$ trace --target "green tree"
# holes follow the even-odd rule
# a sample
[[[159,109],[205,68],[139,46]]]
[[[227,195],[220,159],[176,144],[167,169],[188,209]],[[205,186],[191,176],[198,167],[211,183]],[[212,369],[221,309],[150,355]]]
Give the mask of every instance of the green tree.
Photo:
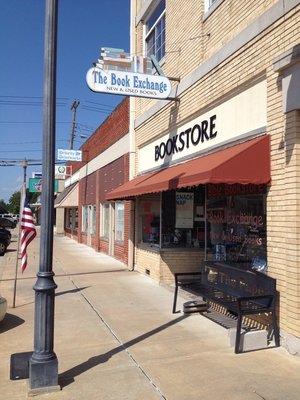
[[[20,191],[15,191],[11,196],[9,200],[9,202],[7,206],[9,212],[13,214],[19,214],[20,210]],[[30,193],[28,189],[26,189],[26,195],[28,199],[29,203],[35,203],[39,195],[39,193]]]
[[[8,206],[8,211],[13,214],[19,214],[20,206],[20,191],[16,191],[10,196]]]
[[[7,213],[8,207],[7,209],[7,205],[3,199],[0,199],[0,213]]]

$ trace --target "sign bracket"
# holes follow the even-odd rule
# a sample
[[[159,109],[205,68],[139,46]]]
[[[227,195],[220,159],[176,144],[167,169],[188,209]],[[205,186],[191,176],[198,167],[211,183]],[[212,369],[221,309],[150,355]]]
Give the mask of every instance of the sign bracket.
[[[151,55],[150,57],[152,64],[156,71],[160,76],[165,76],[165,75],[159,63],[154,55]],[[172,100],[179,103],[180,101],[178,97],[176,96],[170,96],[166,99],[171,100]],[[180,78],[178,77],[166,77],[171,81],[180,82]]]

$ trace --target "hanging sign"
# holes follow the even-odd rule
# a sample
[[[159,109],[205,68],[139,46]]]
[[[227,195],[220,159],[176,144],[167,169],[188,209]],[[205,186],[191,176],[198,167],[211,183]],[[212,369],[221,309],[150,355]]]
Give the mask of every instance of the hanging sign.
[[[152,75],[123,71],[107,70],[105,71],[98,67],[94,67],[89,69],[86,76],[86,81],[88,86],[92,91],[106,93],[122,95],[152,98],[159,99],[165,99],[170,95],[171,89],[171,84],[168,78],[160,75]]]
[[[57,159],[63,161],[82,161],[82,151],[78,150],[59,149],[57,151]]]
[[[176,228],[193,228],[193,219],[194,199],[194,194],[190,192],[176,192]]]

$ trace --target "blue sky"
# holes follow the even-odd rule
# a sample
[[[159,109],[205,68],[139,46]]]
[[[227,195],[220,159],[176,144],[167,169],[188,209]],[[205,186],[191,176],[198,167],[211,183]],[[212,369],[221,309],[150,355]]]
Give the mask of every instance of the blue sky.
[[[72,115],[70,109],[71,105],[75,99],[81,101],[77,111],[77,135],[74,148],[79,148],[84,141],[79,135],[89,135],[107,117],[110,110],[121,101],[121,97],[105,94],[94,93],[89,90],[85,81],[85,75],[92,63],[100,56],[100,47],[118,47],[129,51],[129,0],[59,0],[58,30],[57,79],[57,123],[56,128],[57,148],[67,148],[70,132]],[[0,159],[20,159],[26,157],[32,159],[41,159],[42,133],[43,58],[45,0],[1,0],[0,25],[0,46],[1,50],[0,77]],[[7,200],[14,191],[19,189],[22,178],[21,167],[0,167],[0,198]],[[40,171],[42,167],[28,167],[28,176],[34,171]]]

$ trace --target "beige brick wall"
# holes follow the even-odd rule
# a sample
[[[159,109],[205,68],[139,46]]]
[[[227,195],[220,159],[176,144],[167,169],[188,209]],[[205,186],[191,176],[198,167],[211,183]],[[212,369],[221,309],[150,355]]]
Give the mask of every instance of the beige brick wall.
[[[300,275],[298,247],[300,243],[299,181],[300,165],[299,139],[300,135],[300,119],[299,112],[294,112],[284,115],[282,109],[281,77],[273,68],[273,59],[283,52],[300,43],[300,6],[291,11],[221,64],[181,95],[180,104],[171,103],[147,121],[136,130],[136,140],[137,148],[204,112],[254,82],[259,76],[267,80],[267,132],[271,137],[271,160],[272,182],[267,198],[267,221],[269,274],[277,279],[277,283],[280,294],[280,325],[286,331],[300,337]],[[180,61],[175,53],[167,54],[164,69],[173,75],[180,74],[184,76],[201,63],[201,59],[207,59],[265,10],[277,2],[275,1],[249,1],[245,2],[226,0],[203,24],[201,6],[190,7],[190,11],[184,9],[194,1],[167,0],[167,44],[188,37],[196,32],[204,35],[211,33],[209,38],[205,36],[200,47],[201,40],[188,41],[191,51],[184,54]],[[154,101],[139,100],[136,116],[149,107]],[[161,276],[169,276],[167,272]]]
[[[194,272],[198,271],[204,259],[204,252],[200,250],[199,251],[191,250],[164,250],[160,252],[145,248],[138,247],[136,250],[136,265],[135,269],[140,272],[149,276],[157,281],[170,284],[174,284],[174,274],[178,272]],[[147,268],[150,273],[145,272]]]
[[[160,256],[159,252],[155,252],[154,250],[137,248],[135,253],[135,269],[141,273],[146,275],[146,270],[149,270],[150,272],[149,276],[159,282],[160,280]]]
[[[225,0],[203,23],[204,7],[204,0],[187,0],[183,1],[173,0],[166,0],[166,50],[165,63],[163,66],[164,73],[168,76],[183,78],[228,42],[252,22],[265,11],[275,4],[277,0],[249,0],[245,1],[235,0]],[[137,31],[136,54],[143,55],[143,21],[137,27]],[[137,107],[142,113],[156,101],[147,99],[139,99],[137,102]],[[173,86],[177,85],[173,82]]]
[[[193,248],[193,250],[171,251],[166,250],[161,252],[160,271],[160,278],[162,282],[173,284],[174,282],[174,274],[181,272],[195,272],[199,271],[200,267],[204,260],[204,252],[200,250],[196,252]]]

